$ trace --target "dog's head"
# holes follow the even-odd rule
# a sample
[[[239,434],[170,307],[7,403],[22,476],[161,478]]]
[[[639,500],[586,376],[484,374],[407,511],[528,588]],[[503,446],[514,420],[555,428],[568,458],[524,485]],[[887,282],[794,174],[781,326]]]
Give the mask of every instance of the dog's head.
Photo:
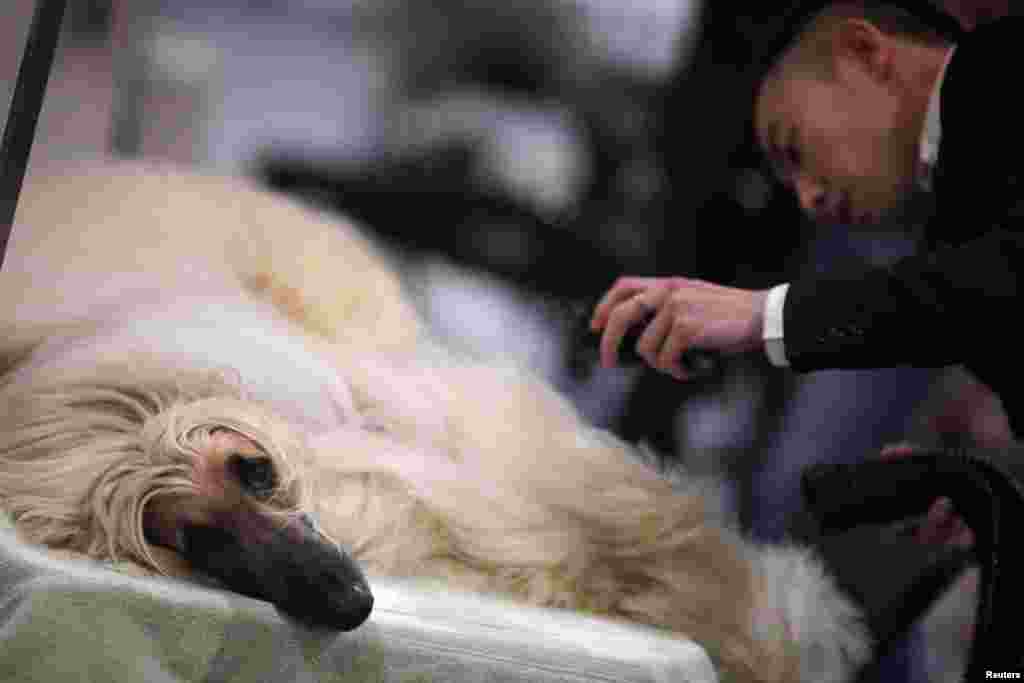
[[[308,458],[303,436],[264,405],[247,397],[238,379],[218,371],[191,371],[137,360],[133,362],[24,378],[0,388],[0,502],[11,512],[22,535],[32,542],[80,550],[105,559],[129,558],[161,573],[169,573],[161,560],[170,549],[191,568],[214,578],[231,590],[274,603],[284,612],[306,623],[345,630],[356,628],[368,617],[374,603],[367,581],[353,558],[319,529],[304,508],[307,496],[302,473]]]

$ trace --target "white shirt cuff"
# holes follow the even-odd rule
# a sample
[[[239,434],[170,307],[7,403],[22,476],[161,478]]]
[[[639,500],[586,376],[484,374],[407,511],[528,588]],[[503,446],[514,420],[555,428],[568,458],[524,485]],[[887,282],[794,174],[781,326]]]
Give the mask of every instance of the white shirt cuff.
[[[785,355],[783,310],[786,296],[789,287],[788,283],[774,287],[770,290],[765,302],[763,336],[766,354],[773,365],[777,367],[788,367],[789,363]]]

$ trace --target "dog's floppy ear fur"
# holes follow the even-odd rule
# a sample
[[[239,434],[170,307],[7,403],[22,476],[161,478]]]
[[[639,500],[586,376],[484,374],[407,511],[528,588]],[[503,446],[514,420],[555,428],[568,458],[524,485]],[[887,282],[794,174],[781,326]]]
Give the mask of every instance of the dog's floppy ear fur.
[[[0,494],[21,535],[30,542],[87,553],[94,557],[134,561],[156,571],[164,572],[143,532],[143,511],[150,498],[163,494],[195,495],[194,472],[197,458],[213,428],[226,427],[252,437],[276,463],[297,504],[302,497],[297,478],[298,464],[289,463],[289,453],[300,457],[302,446],[289,427],[269,410],[247,398],[238,379],[227,372],[179,367],[145,356],[126,357],[118,361],[77,368],[45,367],[0,387]]]

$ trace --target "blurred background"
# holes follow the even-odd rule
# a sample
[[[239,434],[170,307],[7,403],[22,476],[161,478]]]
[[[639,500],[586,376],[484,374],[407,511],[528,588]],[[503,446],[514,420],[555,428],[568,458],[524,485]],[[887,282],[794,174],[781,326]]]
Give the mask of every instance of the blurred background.
[[[929,211],[927,199],[913,201],[899,226],[851,234],[843,226],[811,227],[764,169],[749,131],[748,65],[773,33],[784,2],[728,3],[711,0],[234,0],[72,0],[32,159],[32,170],[102,155],[163,159],[256,178],[269,187],[358,220],[372,236],[395,251],[411,290],[434,329],[457,345],[520,357],[564,391],[591,420],[699,474],[720,477],[727,510],[756,537],[780,541],[798,504],[798,471],[810,462],[860,460],[892,442],[983,443],[1001,439],[999,402],[960,369],[829,372],[800,376],[772,369],[761,355],[731,359],[709,378],[685,385],[642,368],[601,369],[579,348],[575,325],[619,275],[681,275],[764,289],[812,269],[843,270],[892,261],[914,251],[919,226]],[[0,32],[0,104],[5,114],[33,8],[33,0],[5,0]],[[1009,0],[946,0],[945,8],[969,27],[1009,12]],[[935,681],[946,663],[931,664]]]

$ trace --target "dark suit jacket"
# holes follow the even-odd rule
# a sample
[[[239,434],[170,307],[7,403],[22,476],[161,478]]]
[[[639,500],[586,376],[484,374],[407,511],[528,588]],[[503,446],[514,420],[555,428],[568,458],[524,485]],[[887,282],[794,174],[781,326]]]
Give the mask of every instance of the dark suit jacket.
[[[963,364],[1001,396],[1017,437],[1024,437],[1024,336],[1015,327],[1024,306],[1024,105],[1020,104],[1018,67],[1024,60],[1024,18],[1006,18],[972,32],[960,43],[949,64],[940,94],[942,135],[934,180],[936,211],[925,232],[930,249],[887,268],[870,270],[857,278],[818,276],[792,282],[784,308],[785,350],[793,368],[800,371],[834,368],[862,368],[904,365],[933,366]]]

